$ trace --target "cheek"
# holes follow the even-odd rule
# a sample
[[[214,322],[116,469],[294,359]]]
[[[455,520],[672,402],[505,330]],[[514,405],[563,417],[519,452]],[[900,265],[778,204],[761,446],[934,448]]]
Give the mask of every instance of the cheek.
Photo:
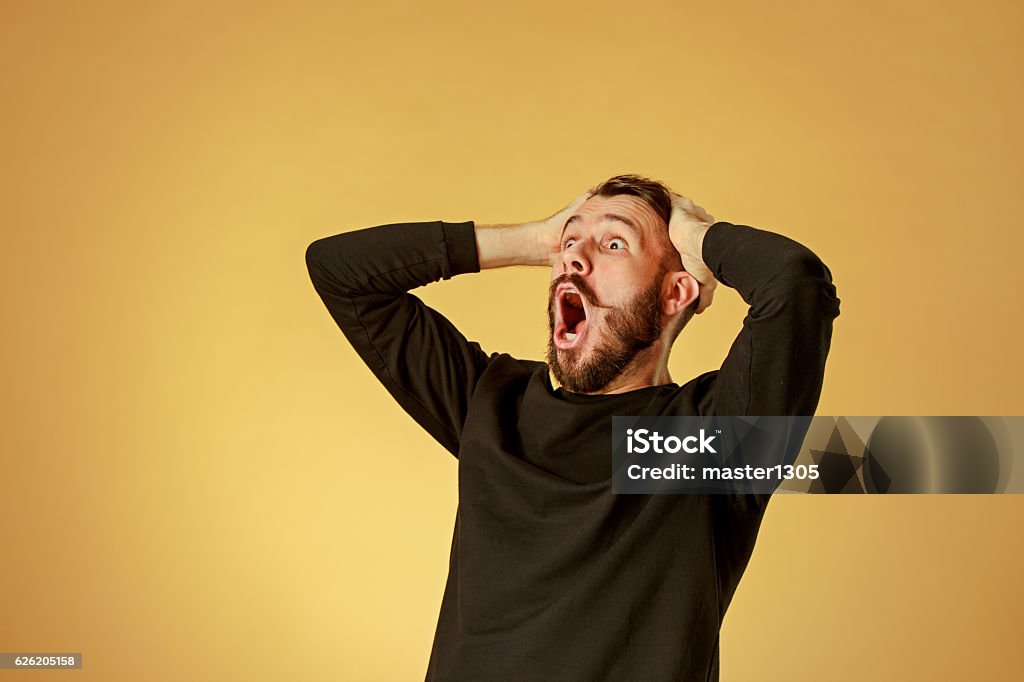
[[[604,282],[600,293],[604,302],[609,305],[620,307],[630,300],[635,287],[635,281],[633,277],[625,273],[619,273],[614,276],[610,277]]]

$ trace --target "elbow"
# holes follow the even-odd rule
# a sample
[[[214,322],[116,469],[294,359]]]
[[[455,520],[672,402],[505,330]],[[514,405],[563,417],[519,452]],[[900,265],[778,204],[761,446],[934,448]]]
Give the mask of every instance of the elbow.
[[[834,292],[835,288],[831,271],[825,263],[815,254],[809,250],[804,250],[788,260],[779,271],[779,277],[794,286],[813,288],[827,288]]]
[[[788,277],[807,280],[832,282],[832,272],[815,253],[805,248],[795,254],[788,260],[785,270]]]
[[[837,294],[837,289],[833,281],[831,270],[819,257],[815,256],[807,267],[808,278],[813,284],[818,293],[824,314],[831,319],[839,315],[840,300]]]
[[[358,291],[357,282],[348,259],[341,256],[345,251],[339,240],[340,235],[318,239],[309,244],[306,249],[305,257],[307,270],[311,281],[315,289],[321,293],[329,293],[340,296],[348,296]]]
[[[815,311],[821,318],[831,320],[839,315],[840,302],[830,268],[817,256],[808,250],[793,260],[783,270],[781,276],[791,299],[798,301],[806,309]]]
[[[325,239],[318,239],[308,245],[305,254],[306,267],[310,278],[313,284],[317,286],[329,281],[327,269],[323,265],[325,260],[324,255],[324,251],[326,247]]]
[[[313,279],[320,269],[319,258],[320,240],[316,240],[309,244],[305,252],[305,259],[307,270]]]

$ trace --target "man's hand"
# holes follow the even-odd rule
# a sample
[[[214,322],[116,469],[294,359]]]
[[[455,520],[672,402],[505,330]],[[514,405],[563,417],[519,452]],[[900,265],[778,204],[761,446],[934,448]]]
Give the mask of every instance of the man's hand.
[[[561,252],[561,235],[566,222],[574,213],[579,206],[592,196],[592,192],[596,188],[591,188],[573,199],[568,205],[545,220],[535,223],[538,252],[545,254],[547,265],[553,265]]]
[[[698,315],[711,305],[718,282],[702,259],[702,246],[704,236],[710,226],[715,222],[713,217],[687,197],[672,193],[672,209],[669,225],[669,236],[680,255],[684,269],[698,281],[700,294],[698,305],[695,311]]]
[[[559,256],[562,231],[565,223],[578,207],[592,195],[593,188],[575,198],[565,207],[546,219],[515,225],[477,225],[476,238],[479,261],[481,269],[518,265],[526,265],[551,267]]]

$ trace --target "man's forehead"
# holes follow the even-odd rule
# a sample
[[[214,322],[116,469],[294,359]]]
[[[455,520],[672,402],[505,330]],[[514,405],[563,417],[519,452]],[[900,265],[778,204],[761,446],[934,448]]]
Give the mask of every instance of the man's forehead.
[[[641,199],[628,195],[619,195],[612,197],[593,197],[585,201],[566,222],[562,230],[575,223],[586,222],[590,223],[613,222],[630,228],[639,235],[643,235],[646,229],[650,229],[650,223],[657,218],[655,212]]]

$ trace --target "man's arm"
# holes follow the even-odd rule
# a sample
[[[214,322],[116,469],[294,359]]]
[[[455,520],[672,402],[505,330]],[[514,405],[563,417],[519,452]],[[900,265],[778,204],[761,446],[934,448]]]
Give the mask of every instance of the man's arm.
[[[473,222],[454,223],[436,222],[389,224],[343,233],[313,241],[306,250],[306,262],[312,284],[342,332],[376,377],[406,411],[453,455],[458,456],[459,442],[470,396],[479,377],[495,355],[488,356],[477,343],[468,341],[449,320],[407,291],[432,282],[480,270]]]
[[[829,269],[810,249],[781,234],[715,220],[701,208],[675,198],[669,235],[683,258],[684,267],[701,283],[702,306],[714,291],[715,280],[737,290],[749,308],[741,330],[730,349],[700,413],[727,416],[813,416],[819,400],[831,340],[833,320],[839,315],[839,303]],[[723,614],[751,555],[760,522],[771,495],[712,495],[716,518],[716,549],[721,583],[731,588],[722,592],[720,608]],[[793,423],[793,438],[803,439],[802,425]]]
[[[711,399],[710,413],[721,415],[754,416],[813,416],[823,383],[825,362],[830,346],[833,321],[839,314],[839,303],[829,269],[810,249],[783,235],[747,226],[714,220],[683,197],[675,197],[670,236],[683,258],[684,266],[703,284],[711,278],[735,289],[750,307],[742,328],[718,373]]]
[[[483,269],[515,265],[549,266],[558,252],[561,228],[576,208],[591,195],[586,191],[548,219],[520,224],[477,226],[471,221],[459,223],[435,222],[390,224],[343,233],[314,241],[306,250],[306,264],[314,287],[336,322],[359,355],[401,406],[456,457],[470,397],[481,374],[497,354],[486,355],[477,343],[468,341],[447,319],[407,291],[438,280]]]
[[[719,372],[714,393],[715,414],[768,416],[775,415],[812,416],[816,410],[824,378],[825,365],[831,342],[833,320],[840,314],[840,302],[829,269],[810,249],[782,235],[744,225],[718,221],[708,229],[702,243],[703,259],[718,281],[737,290],[749,307],[743,326]]]

